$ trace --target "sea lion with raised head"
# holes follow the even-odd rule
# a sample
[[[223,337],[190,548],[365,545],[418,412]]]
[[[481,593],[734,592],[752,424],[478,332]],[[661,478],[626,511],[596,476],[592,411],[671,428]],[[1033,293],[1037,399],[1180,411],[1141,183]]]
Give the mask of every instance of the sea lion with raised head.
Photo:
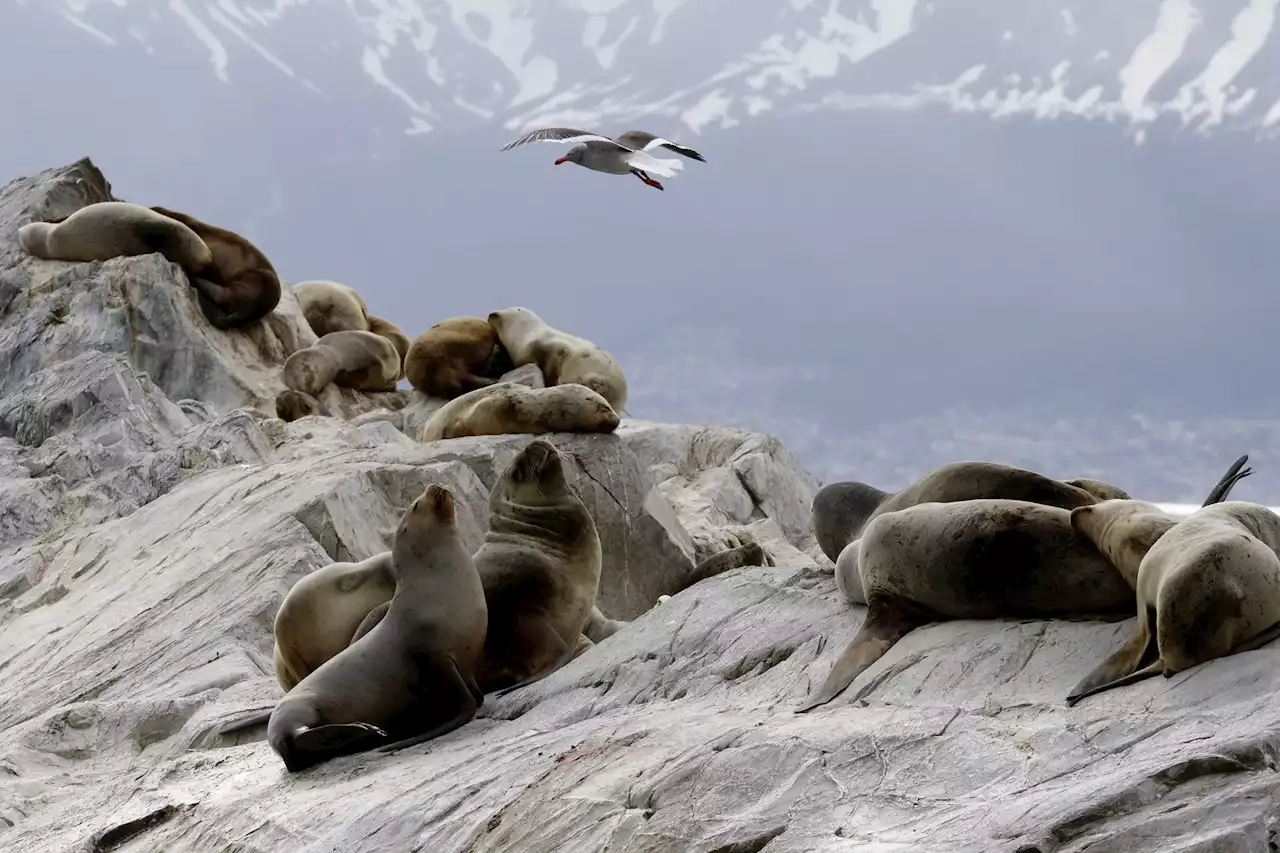
[[[390,751],[441,736],[471,721],[484,698],[474,678],[483,656],[487,626],[485,595],[475,563],[459,537],[453,495],[444,485],[432,484],[406,510],[395,533],[390,557],[396,590],[383,618],[367,633],[305,677],[278,702],[268,722],[268,741],[292,773],[334,757],[381,746]]]
[[[386,551],[357,563],[337,562],[318,568],[297,581],[282,600],[274,621],[275,651],[275,671],[279,682],[286,692],[353,642],[357,630],[373,608],[392,599],[396,588],[390,551]]]
[[[1280,637],[1280,517],[1266,507],[1246,501],[1224,501],[1232,484],[1252,472],[1250,468],[1233,476],[1229,474],[1199,510],[1177,521],[1154,506],[1137,502],[1110,501],[1072,511],[1072,525],[1084,536],[1094,542],[1136,589],[1137,619],[1130,639],[1086,676],[1068,693],[1068,706],[1094,694],[1162,674],[1167,677],[1213,659],[1259,648]]]
[[[519,687],[546,676],[592,644],[582,633],[595,604],[602,563],[601,545],[593,517],[566,478],[561,453],[546,440],[533,439],[516,455],[490,492],[488,531],[474,557],[484,590],[489,614],[484,656],[476,681],[485,692]]]
[[[555,432],[612,433],[620,423],[619,417],[604,398],[589,388],[574,383],[536,389],[515,382],[501,382],[460,395],[435,411],[424,424],[421,440],[425,442],[480,435],[525,434],[535,435]]]
[[[292,288],[304,317],[312,330],[319,337],[338,331],[369,331],[370,327],[366,303],[359,293],[348,285],[328,280],[309,280],[294,284]]]
[[[465,393],[495,384],[496,380],[490,370],[495,351],[500,345],[497,331],[489,322],[477,317],[460,316],[446,319],[435,324],[414,339],[405,358],[405,377],[416,390],[425,394],[453,399]]]
[[[835,662],[825,682],[795,710],[802,713],[830,701],[912,629],[934,621],[993,618],[1045,618],[1119,614],[1132,608],[1134,589],[1103,553],[1072,527],[1072,511],[1045,504],[1003,498],[924,503],[877,515],[862,531],[856,543],[858,581],[867,603],[863,625]],[[1211,495],[1220,494],[1221,481]]]
[[[997,463],[976,461],[959,461],[938,466],[898,492],[890,493],[858,481],[844,481],[827,484],[817,492],[811,506],[812,527],[822,551],[835,563],[847,545],[858,538],[859,532],[877,515],[928,502],[947,502],[985,498],[1019,500],[1071,509],[1109,497],[1129,497],[1123,490],[1101,481],[1083,478],[1067,482],[1052,479],[1033,471]]]
[[[281,295],[281,284],[277,274],[267,256],[246,238],[234,232],[202,221],[190,215],[159,206],[152,206],[151,210],[185,225],[198,235],[209,248],[212,255],[212,269],[191,279],[191,283],[196,289],[201,310],[210,324],[219,329],[239,328],[262,319],[276,309]]]
[[[189,280],[217,273],[213,270],[214,257],[208,245],[188,225],[139,205],[114,201],[89,204],[57,222],[32,222],[19,227],[17,234],[19,243],[28,254],[46,260],[84,262],[109,260],[114,258],[158,253],[184,269]]]
[[[326,334],[313,346],[301,349],[290,355],[283,368],[283,382],[289,388],[317,398],[330,382],[341,387],[370,392],[394,390],[400,375],[400,364],[399,354],[390,340],[373,332],[349,330]]]
[[[601,395],[616,412],[622,413],[627,401],[627,381],[620,366],[611,354],[593,342],[552,327],[531,310],[523,307],[511,307],[489,313],[487,321],[497,332],[499,338],[515,365],[537,364],[548,386],[573,383],[586,386]]]

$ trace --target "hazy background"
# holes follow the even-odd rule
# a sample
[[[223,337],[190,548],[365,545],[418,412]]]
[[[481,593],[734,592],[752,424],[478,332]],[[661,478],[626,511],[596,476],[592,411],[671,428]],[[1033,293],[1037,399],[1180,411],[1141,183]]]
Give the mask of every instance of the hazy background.
[[[1274,25],[1279,0],[1093,0],[1089,2],[841,0],[746,3],[741,0],[274,0],[1,0],[0,182],[89,155],[125,200],[178,208],[250,236],[289,281],[328,277],[358,287],[373,310],[415,334],[442,318],[520,304],[612,351],[629,374],[631,416],[655,420],[736,424],[778,435],[822,479],[856,478],[894,489],[943,461],[976,457],[1029,466],[1056,476],[1100,476],[1152,500],[1196,502],[1241,451],[1257,470],[1235,496],[1280,504],[1280,402],[1274,392],[1280,334],[1276,236],[1280,68]],[[524,130],[552,123],[607,133],[641,127],[702,151],[660,194],[636,180],[551,164],[566,148],[542,143],[499,154],[498,148]]]

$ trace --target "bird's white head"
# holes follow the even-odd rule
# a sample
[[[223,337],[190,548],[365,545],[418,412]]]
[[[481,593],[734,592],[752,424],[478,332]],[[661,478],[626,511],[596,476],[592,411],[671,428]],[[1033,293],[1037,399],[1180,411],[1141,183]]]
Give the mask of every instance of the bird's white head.
[[[553,164],[558,165],[568,162],[576,163],[581,165],[587,146],[579,144],[570,149],[565,155],[555,160]]]

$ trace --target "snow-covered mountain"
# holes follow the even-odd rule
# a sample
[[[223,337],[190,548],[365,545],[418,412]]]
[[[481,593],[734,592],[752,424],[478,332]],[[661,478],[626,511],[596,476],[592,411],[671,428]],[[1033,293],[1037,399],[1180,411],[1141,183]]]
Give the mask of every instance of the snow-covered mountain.
[[[104,44],[147,53],[159,63],[207,61],[208,72],[224,83],[250,85],[264,74],[280,74],[299,88],[324,97],[335,80],[355,74],[400,112],[409,135],[492,122],[509,129],[549,123],[603,127],[641,115],[670,117],[692,132],[734,127],[763,115],[819,110],[910,110],[933,106],[1003,118],[1119,120],[1139,142],[1148,126],[1164,121],[1208,133],[1220,128],[1273,133],[1280,121],[1280,99],[1273,39],[1277,0],[1145,0],[1045,3],[919,2],[915,0],[805,0],[752,4],[714,0],[278,0],[11,0],[39,15],[54,15]]]
[[[1201,481],[1247,450],[1258,473],[1240,485],[1240,496],[1280,502],[1280,402],[1275,393],[1279,197],[1270,186],[1280,142],[1280,61],[1274,28],[1278,0],[1092,0],[1077,2],[838,0],[753,3],[716,0],[0,0],[4,179],[90,154],[126,199],[181,208],[248,234],[290,279],[337,278],[363,289],[373,309],[416,331],[443,317],[519,303],[610,348],[632,376],[631,414],[644,418],[735,423],[776,432],[821,476],[856,476],[894,487],[945,457],[995,458],[1065,472],[1096,471],[1156,500],[1196,500]],[[496,150],[526,128],[559,123],[612,133],[638,126],[690,144],[706,154],[656,193],[634,180],[551,166],[556,146]]]

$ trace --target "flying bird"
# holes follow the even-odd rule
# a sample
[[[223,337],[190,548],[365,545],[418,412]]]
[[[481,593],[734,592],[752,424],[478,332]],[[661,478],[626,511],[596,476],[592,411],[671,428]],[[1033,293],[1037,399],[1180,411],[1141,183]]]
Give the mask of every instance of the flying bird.
[[[657,159],[648,152],[653,149],[664,147],[697,161],[706,162],[702,155],[694,150],[644,131],[634,130],[628,131],[613,139],[589,132],[570,128],[541,128],[533,131],[503,146],[500,150],[505,151],[529,142],[578,143],[563,156],[555,160],[555,165],[571,162],[593,170],[610,174],[634,174],[646,184],[660,190],[664,189],[662,184],[649,176],[648,171],[667,177],[674,177],[677,171],[683,168],[683,163],[676,158]]]

